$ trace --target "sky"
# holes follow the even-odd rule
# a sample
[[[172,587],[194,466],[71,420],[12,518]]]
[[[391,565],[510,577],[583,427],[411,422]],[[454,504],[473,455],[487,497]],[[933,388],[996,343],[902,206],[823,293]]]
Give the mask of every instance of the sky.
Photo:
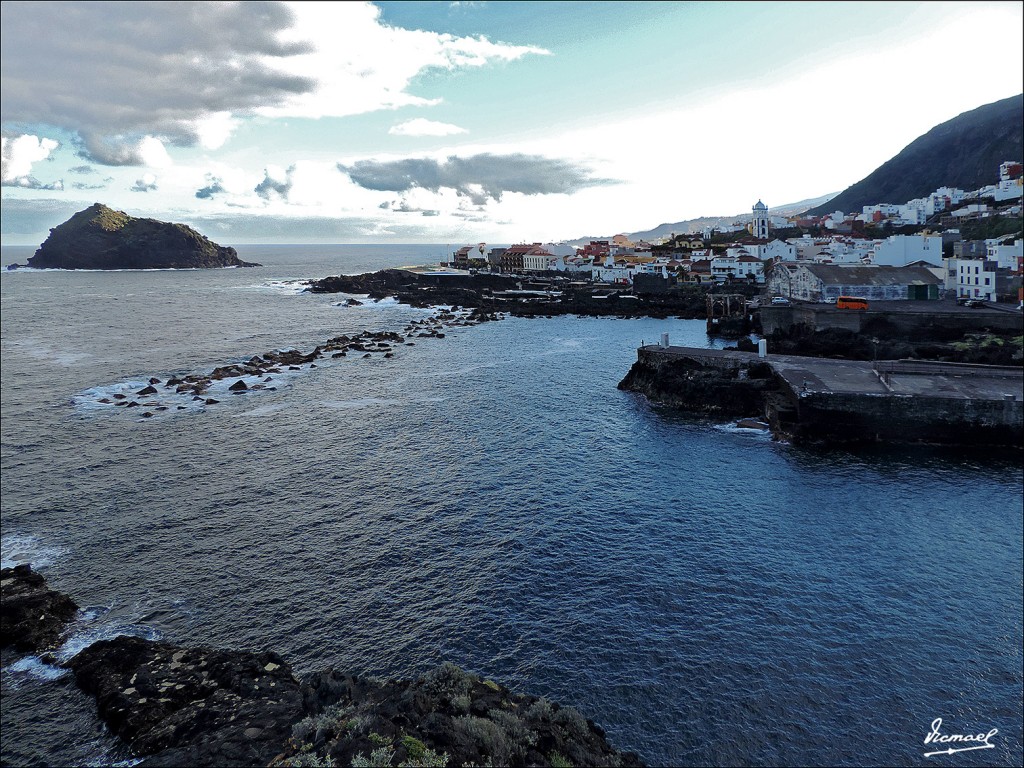
[[[5,2],[0,5],[0,115],[3,147],[0,243],[36,245],[71,214],[97,201],[135,215],[189,224],[219,243],[475,243],[548,242],[640,231],[671,221],[743,213],[760,198],[771,208],[840,191],[864,177],[929,129],[967,110],[1024,92],[1024,4],[1017,2],[378,2]]]

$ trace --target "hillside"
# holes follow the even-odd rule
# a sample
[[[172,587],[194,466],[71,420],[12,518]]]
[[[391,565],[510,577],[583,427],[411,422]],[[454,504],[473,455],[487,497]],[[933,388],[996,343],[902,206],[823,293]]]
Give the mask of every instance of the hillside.
[[[881,203],[901,204],[911,199],[924,197],[942,186],[951,186],[970,191],[998,181],[998,167],[1003,161],[1023,159],[1022,136],[1024,132],[1024,93],[971,110],[935,127],[912,143],[865,178],[851,186],[831,200],[809,211],[814,216],[838,211],[859,212],[863,206]]]
[[[634,241],[642,240],[654,241],[669,237],[673,234],[685,234],[700,231],[706,227],[714,227],[739,221],[746,223],[751,219],[750,210],[731,215],[707,216],[670,223],[664,223],[645,231],[626,233],[628,238]],[[777,216],[793,216],[804,212],[812,206],[821,204],[834,198],[838,194],[834,192],[826,195],[793,203],[770,207],[770,214]],[[580,237],[567,242],[573,245],[582,245],[593,240],[609,240],[614,234],[609,235]]]

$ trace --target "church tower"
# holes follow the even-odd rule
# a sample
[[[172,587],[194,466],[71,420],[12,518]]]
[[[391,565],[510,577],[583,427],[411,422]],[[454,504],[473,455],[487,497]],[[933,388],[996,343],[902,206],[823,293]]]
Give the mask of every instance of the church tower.
[[[767,240],[769,235],[769,220],[768,209],[761,200],[759,200],[753,207],[752,235],[757,238]]]

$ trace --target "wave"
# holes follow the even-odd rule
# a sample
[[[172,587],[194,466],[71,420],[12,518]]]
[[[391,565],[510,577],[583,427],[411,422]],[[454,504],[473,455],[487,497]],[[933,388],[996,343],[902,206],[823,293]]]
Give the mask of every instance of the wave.
[[[312,281],[307,279],[293,279],[291,280],[272,280],[257,284],[234,287],[234,290],[248,292],[281,293],[298,295],[306,291]]]
[[[32,564],[34,571],[49,567],[67,551],[63,546],[44,543],[38,536],[24,534],[11,534],[0,537],[0,568],[11,568],[23,564]]]

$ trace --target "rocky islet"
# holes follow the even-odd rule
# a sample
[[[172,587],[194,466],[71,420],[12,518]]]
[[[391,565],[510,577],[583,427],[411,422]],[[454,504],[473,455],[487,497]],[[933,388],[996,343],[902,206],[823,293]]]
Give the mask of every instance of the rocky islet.
[[[234,248],[218,245],[187,225],[134,217],[98,202],[70,217],[67,221],[50,230],[50,234],[26,265],[36,269],[101,270],[140,269],[197,269],[239,267],[255,267],[261,265],[242,261]]]

